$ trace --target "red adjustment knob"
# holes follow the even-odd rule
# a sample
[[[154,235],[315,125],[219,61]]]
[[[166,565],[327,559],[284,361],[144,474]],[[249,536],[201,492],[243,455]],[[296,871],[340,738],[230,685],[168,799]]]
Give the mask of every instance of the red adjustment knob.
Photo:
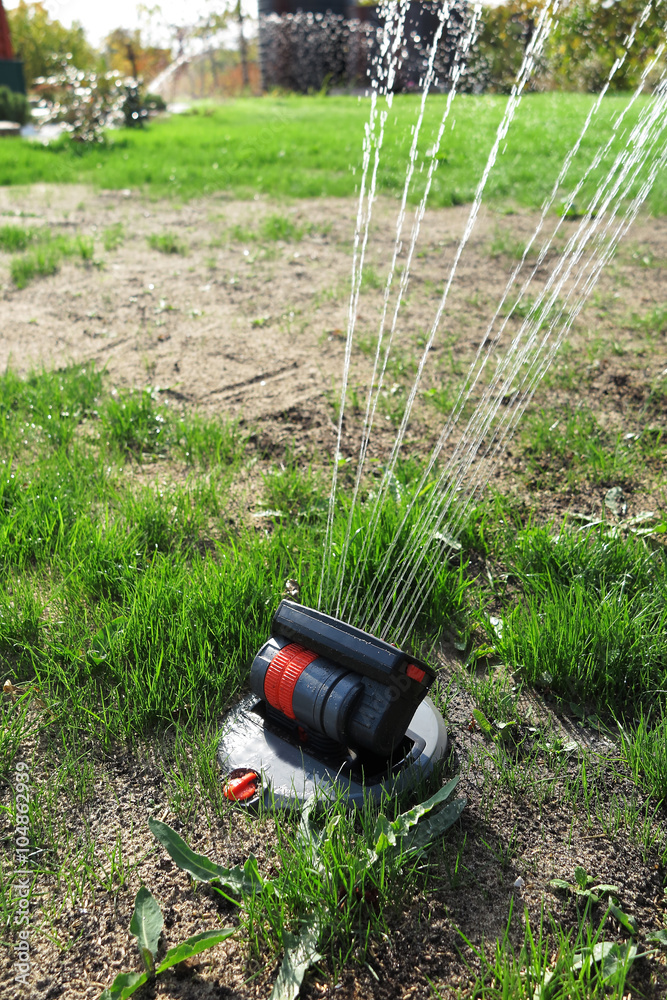
[[[272,707],[292,719],[296,718],[292,704],[294,689],[299,678],[307,666],[319,655],[295,643],[290,643],[277,652],[268,667],[264,681],[264,692],[266,699]]]
[[[237,769],[232,772],[224,786],[223,791],[224,796],[229,800],[234,801],[244,801],[254,797],[257,793],[257,789],[259,777],[256,771],[248,770],[246,771]]]
[[[422,682],[425,677],[425,671],[418,667],[414,664],[409,664],[406,671],[407,676],[414,680],[418,682]]]

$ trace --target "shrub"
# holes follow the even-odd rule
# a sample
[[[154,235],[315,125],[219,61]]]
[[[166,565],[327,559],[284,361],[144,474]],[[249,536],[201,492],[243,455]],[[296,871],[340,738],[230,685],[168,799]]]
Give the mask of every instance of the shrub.
[[[86,143],[104,143],[106,129],[123,125],[129,128],[144,126],[152,107],[159,99],[152,96],[149,103],[142,93],[140,85],[134,78],[122,77],[116,70],[105,73],[87,73],[67,63],[57,75],[35,80],[35,88],[41,99],[41,106],[46,113],[45,120],[62,122],[73,139]]]
[[[560,89],[598,91],[608,78],[614,61],[624,54],[624,41],[646,7],[644,0],[605,0],[598,2],[591,0],[568,0],[556,22],[550,48],[550,63],[554,82]],[[642,71],[665,37],[661,7],[655,4],[643,26],[638,27],[634,43],[630,49],[622,67],[615,74],[610,87],[615,90],[627,90],[635,88],[640,80]]]
[[[21,125],[25,124],[30,118],[30,109],[26,97],[22,94],[11,91],[7,86],[2,85],[0,88],[0,120],[15,122]]]
[[[564,0],[556,17],[541,60],[529,83],[529,89],[559,88],[569,90],[598,91],[608,79],[614,61],[625,53],[624,42],[645,7],[645,0]],[[542,0],[507,0],[507,2],[484,10],[481,28],[470,57],[465,89],[510,93],[543,7]],[[635,39],[622,65],[616,72],[610,84],[612,91],[633,89],[639,82],[642,71],[666,35],[657,12],[655,8],[637,30]]]
[[[167,104],[163,97],[159,94],[150,93],[146,93],[143,100],[143,105],[149,114],[164,111],[167,109]]]
[[[509,93],[515,81],[527,47],[533,35],[543,5],[542,0],[508,0],[508,2],[492,8],[485,9],[480,30],[468,61],[465,87],[474,91],[490,91],[500,93]]]

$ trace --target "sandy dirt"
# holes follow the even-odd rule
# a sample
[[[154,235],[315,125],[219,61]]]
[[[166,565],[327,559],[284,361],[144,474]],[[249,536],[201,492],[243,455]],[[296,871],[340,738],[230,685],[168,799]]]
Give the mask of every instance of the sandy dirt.
[[[91,361],[106,368],[114,384],[161,387],[176,399],[210,412],[230,413],[256,425],[274,447],[291,441],[307,449],[329,452],[333,441],[334,402],[340,387],[348,309],[355,202],[335,199],[275,205],[264,200],[237,202],[219,197],[177,206],[138,199],[129,192],[94,192],[79,187],[39,187],[0,190],[0,211],[8,223],[15,213],[25,225],[46,225],[56,232],[79,233],[96,238],[95,264],[65,261],[59,273],[16,291],[8,277],[8,255],[1,255],[0,365],[10,364],[21,373],[35,366]],[[570,346],[592,355],[597,337],[607,340],[599,365],[628,368],[650,380],[666,362],[664,336],[648,357],[631,319],[664,302],[662,284],[667,258],[667,220],[645,220],[633,228],[570,335]],[[527,213],[504,216],[490,210],[482,214],[461,262],[424,374],[423,390],[454,384],[479,345],[514,263],[514,247],[532,234],[537,216]],[[387,376],[386,393],[402,391],[423,349],[468,212],[466,206],[430,212],[424,223],[396,333],[395,363]],[[343,448],[350,450],[356,437],[354,411],[363,409],[381,309],[383,286],[394,238],[396,202],[380,200],[371,229],[367,259],[372,267],[358,304],[349,396],[352,402]],[[264,240],[257,232],[264,218],[278,213],[306,232],[299,241]],[[434,438],[441,421],[434,407],[421,405],[413,422],[413,446],[423,450]],[[147,238],[168,232],[187,249],[186,255],[162,253],[148,246]],[[391,415],[376,420],[375,447],[384,452],[395,435]],[[104,251],[104,232],[120,223],[125,239],[116,250]],[[556,242],[562,248],[574,224],[566,221]],[[539,272],[544,278],[554,262],[551,258]],[[397,265],[404,266],[407,249],[404,244]],[[513,324],[497,348],[502,353]]]
[[[356,202],[336,199],[274,204],[264,199],[240,203],[220,196],[179,206],[137,198],[132,192],[94,192],[86,188],[37,186],[0,190],[0,211],[7,220],[95,238],[95,263],[64,261],[59,273],[17,291],[8,276],[9,255],[1,255],[0,365],[10,364],[23,373],[36,366],[91,361],[107,370],[112,385],[160,387],[175,403],[238,418],[253,430],[262,456],[281,458],[287,448],[309,459],[328,460],[336,448],[336,417],[345,349]],[[617,432],[635,433],[646,423],[645,402],[667,363],[666,335],[648,336],[636,320],[665,303],[664,276],[667,265],[667,219],[642,219],[624,239],[570,333],[551,374],[568,365],[575,373],[573,385],[538,390],[533,409],[584,405]],[[402,454],[423,456],[433,447],[445,419],[438,398],[452,399],[487,330],[517,257],[536,227],[536,213],[483,210],[461,261],[424,372]],[[468,206],[429,212],[424,220],[396,330],[394,345],[369,448],[369,456],[381,462],[391,449],[402,410],[468,216]],[[380,198],[372,222],[366,259],[370,266],[359,298],[341,453],[356,456],[382,308],[384,283],[395,237],[397,202]],[[547,516],[574,509],[593,514],[600,511],[605,489],[571,493],[564,484],[545,489],[538,481],[526,488],[516,480],[523,463],[510,449],[493,476]],[[298,228],[303,238],[286,242],[262,237],[262,222],[276,214]],[[630,512],[665,504],[652,476],[647,484],[636,484]],[[148,238],[171,233],[187,253],[166,254],[149,247]],[[521,321],[512,318],[493,353],[489,372]],[[535,276],[539,290],[558,259],[552,251]],[[104,250],[105,234],[120,225],[124,237],[116,249]],[[557,250],[563,247],[577,223],[565,221],[554,243]],[[406,238],[398,255],[398,274],[406,262]]]
[[[181,206],[142,200],[129,193],[60,187],[0,190],[1,220],[96,237],[95,264],[65,261],[59,273],[17,291],[9,277],[9,255],[0,255],[0,363],[24,373],[35,367],[90,361],[107,369],[111,385],[159,387],[178,403],[237,417],[254,428],[267,453],[280,456],[289,446],[308,456],[330,457],[335,446],[335,395],[341,380],[356,205],[351,201],[320,200],[287,204],[214,198]],[[575,921],[574,907],[548,889],[552,876],[571,877],[575,863],[621,887],[623,899],[645,929],[664,925],[663,872],[645,862],[640,845],[625,836],[612,836],[600,815],[591,822],[573,812],[558,789],[538,808],[533,789],[511,795],[491,771],[483,779],[481,766],[464,769],[460,788],[470,801],[450,852],[462,847],[461,877],[452,878],[453,855],[447,855],[427,894],[387,917],[394,935],[375,947],[368,965],[352,965],[335,986],[324,971],[308,980],[303,996],[349,998],[431,997],[429,979],[448,997],[463,989],[479,963],[454,928],[458,925],[473,944],[503,932],[513,900],[512,936],[522,935],[523,905],[538,922],[542,899],[566,923]],[[270,822],[258,825],[231,808],[224,822],[208,814],[204,802],[173,814],[168,774],[177,754],[166,739],[163,745],[102,756],[93,746],[81,748],[96,770],[97,800],[59,803],[74,839],[89,829],[97,847],[111,852],[118,837],[131,864],[124,888],[110,892],[103,888],[76,906],[68,904],[55,876],[43,877],[45,933],[35,951],[37,973],[31,998],[80,1000],[97,996],[117,972],[135,967],[133,940],[127,932],[135,892],[144,881],[159,898],[166,916],[165,945],[238,917],[210,889],[194,887],[149,840],[144,821],[148,812],[181,829],[193,847],[230,866],[255,852],[261,867],[270,859]],[[582,371],[581,396],[598,416],[621,430],[648,419],[643,409],[654,381],[667,366],[666,335],[645,335],[635,319],[666,303],[667,220],[644,219],[627,237],[574,328],[569,356]],[[424,389],[450,384],[475,352],[513,265],[511,242],[529,238],[537,216],[486,212],[475,230],[429,360]],[[402,392],[432,319],[469,209],[462,207],[428,214],[398,331],[400,350],[373,445],[374,455],[386,455],[396,431],[390,408],[392,387]],[[153,996],[177,998],[268,996],[280,955],[266,963],[249,960],[244,941],[233,939],[191,964],[159,979]],[[374,270],[356,311],[361,346],[371,342],[381,309],[382,281],[392,244],[396,202],[382,200],[371,233],[369,258]],[[470,756],[485,759],[484,737],[469,724],[473,705],[462,680],[448,709],[454,768]],[[599,512],[605,491],[532,490],[525,482],[519,490],[547,516],[569,509]],[[442,417],[423,400],[410,432],[408,448],[422,455],[437,435]],[[277,212],[308,231],[296,242],[270,241],[234,229],[256,231],[266,217]],[[371,375],[369,347],[353,351],[350,390],[362,394]],[[603,769],[595,779],[604,796],[637,797],[629,781]],[[583,731],[574,719],[558,719],[543,701],[534,707],[581,744],[606,738]],[[148,236],[170,232],[187,247],[187,254],[165,254],[149,247]],[[629,513],[665,499],[653,480],[631,497]],[[359,433],[359,408],[352,402],[342,450],[351,455]],[[575,388],[550,388],[539,401],[558,408],[578,397]],[[125,240],[114,250],[104,250],[104,232],[120,222]],[[510,452],[500,478],[509,488],[523,458]],[[454,650],[442,647],[443,678],[459,670]],[[638,979],[647,996],[665,996],[665,983],[646,980]],[[3,973],[0,995],[14,997],[14,983]],[[575,748],[567,768],[576,778],[579,758]],[[663,426],[665,413],[650,417]]]

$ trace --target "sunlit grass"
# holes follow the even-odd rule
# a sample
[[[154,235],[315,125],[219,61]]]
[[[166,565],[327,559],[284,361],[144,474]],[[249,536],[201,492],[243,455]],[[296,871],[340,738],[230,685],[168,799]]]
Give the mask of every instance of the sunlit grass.
[[[151,195],[183,199],[230,190],[240,197],[260,193],[290,197],[351,196],[357,191],[368,103],[351,97],[289,96],[237,100],[152,124],[145,130],[110,132],[107,144],[86,147],[63,140],[46,147],[19,141],[0,147],[0,184],[28,184],[33,182],[90,183],[98,187],[142,190]],[[595,96],[591,95],[550,93],[526,95],[508,134],[506,147],[489,177],[485,199],[508,209],[515,204],[538,208],[549,192],[566,155],[575,142]],[[455,128],[446,130],[430,197],[431,204],[444,206],[471,202],[506,103],[506,97],[458,95],[451,112]],[[379,166],[378,189],[393,195],[402,191],[408,152],[419,101],[417,96],[395,95]],[[610,119],[621,110],[629,98],[616,95],[607,97],[584,140],[571,172],[573,185],[608,134]],[[434,94],[428,100],[420,144],[420,156],[425,157],[435,135],[446,97]],[[648,203],[653,213],[662,214],[667,206],[667,183],[662,172],[658,177]],[[426,173],[417,172],[410,194],[411,201],[420,198]],[[593,192],[601,174],[594,170],[581,199]],[[631,127],[637,115],[637,107],[630,113],[627,124]]]

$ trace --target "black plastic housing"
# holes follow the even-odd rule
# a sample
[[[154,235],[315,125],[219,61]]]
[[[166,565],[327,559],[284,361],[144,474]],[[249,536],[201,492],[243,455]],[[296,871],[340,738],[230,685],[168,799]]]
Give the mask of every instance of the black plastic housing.
[[[251,667],[250,686],[257,697],[268,701],[264,685],[269,666],[279,652],[293,642],[317,655],[299,674],[291,689],[291,705],[295,719],[285,717],[285,724],[294,726],[294,720],[308,733],[318,734],[356,751],[366,751],[381,757],[389,757],[402,741],[415,711],[435,679],[435,672],[427,664],[392,645],[333,617],[290,601],[282,601],[272,620],[272,636],[258,652]],[[273,706],[272,718],[280,717]]]

